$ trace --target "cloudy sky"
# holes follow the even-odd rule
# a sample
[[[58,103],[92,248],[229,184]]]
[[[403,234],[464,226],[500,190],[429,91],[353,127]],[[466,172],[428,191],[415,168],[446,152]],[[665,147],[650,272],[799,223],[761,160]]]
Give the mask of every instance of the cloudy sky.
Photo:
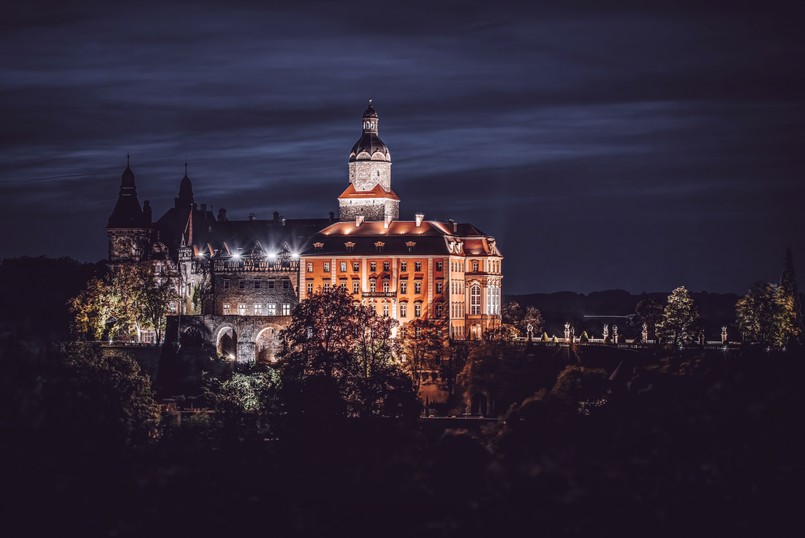
[[[497,238],[505,257],[506,293],[623,288],[634,292],[667,290],[681,283],[695,290],[742,292],[755,281],[779,277],[785,246],[791,245],[801,273],[805,273],[805,42],[801,2],[627,2],[471,2],[250,2],[231,0],[227,2],[22,2],[5,7],[0,23],[0,204],[4,221],[0,257],[48,254],[94,261],[106,256],[105,223],[115,201],[126,154],[130,152],[140,200],[150,199],[157,217],[173,203],[187,158],[197,202],[227,208],[229,218],[269,217],[275,209],[288,218],[326,216],[347,184],[347,155],[360,132],[360,115],[371,97],[381,117],[380,134],[393,153],[393,187],[402,199],[401,216],[469,221]]]

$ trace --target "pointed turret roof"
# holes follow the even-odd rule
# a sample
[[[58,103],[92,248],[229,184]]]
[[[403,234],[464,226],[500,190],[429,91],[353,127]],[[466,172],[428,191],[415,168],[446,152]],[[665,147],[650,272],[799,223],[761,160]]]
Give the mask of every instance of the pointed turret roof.
[[[130,156],[127,155],[127,165],[122,175],[119,196],[113,211],[108,220],[107,228],[147,228],[148,226],[146,219],[137,197],[135,180],[134,175],[130,167]]]

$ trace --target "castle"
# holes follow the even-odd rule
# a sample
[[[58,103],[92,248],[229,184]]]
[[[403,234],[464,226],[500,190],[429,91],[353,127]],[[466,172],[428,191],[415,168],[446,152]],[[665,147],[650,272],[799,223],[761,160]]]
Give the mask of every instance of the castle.
[[[370,102],[362,118],[362,133],[348,156],[348,185],[339,197],[339,218],[285,219],[276,211],[271,220],[229,220],[223,208],[216,215],[203,204],[197,206],[186,167],[174,205],[154,222],[149,202],[138,202],[134,175],[128,162],[122,177],[119,197],[107,225],[110,264],[149,262],[157,275],[169,276],[175,284],[179,299],[172,307],[166,336],[180,346],[206,347],[222,357],[242,362],[271,361],[276,353],[278,332],[288,324],[295,304],[318,291],[327,291],[339,286],[351,293],[355,300],[375,308],[379,315],[394,317],[402,326],[416,319],[429,319],[445,329],[445,337],[455,341],[482,338],[487,331],[500,325],[502,257],[494,238],[468,223],[428,221],[419,212],[412,221],[399,220],[400,200],[391,187],[391,153],[379,136],[379,116]]]

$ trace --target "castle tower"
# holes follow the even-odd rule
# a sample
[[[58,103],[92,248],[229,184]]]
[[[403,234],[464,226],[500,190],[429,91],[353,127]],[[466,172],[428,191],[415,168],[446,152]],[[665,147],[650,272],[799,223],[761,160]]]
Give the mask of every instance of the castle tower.
[[[390,221],[399,218],[399,199],[391,188],[391,159],[389,150],[378,136],[379,117],[370,100],[369,105],[363,115],[362,122],[363,133],[352,149],[349,158],[349,186],[339,197],[339,214],[340,220]]]
[[[143,211],[137,198],[136,188],[134,175],[130,167],[129,157],[127,155],[127,166],[122,175],[119,197],[107,224],[107,234],[109,241],[108,257],[110,262],[135,262],[140,261],[145,257],[151,233],[150,208],[146,200],[147,211]]]

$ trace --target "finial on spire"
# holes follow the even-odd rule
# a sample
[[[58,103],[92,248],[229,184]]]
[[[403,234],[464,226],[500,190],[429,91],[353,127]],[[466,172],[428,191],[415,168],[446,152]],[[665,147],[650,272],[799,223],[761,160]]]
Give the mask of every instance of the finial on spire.
[[[373,101],[373,99],[371,98],[369,98],[369,105],[371,108]]]
[[[130,155],[127,151],[127,167],[130,167]]]
[[[184,168],[185,166],[185,176],[187,176],[188,164],[187,159],[185,159]]]

